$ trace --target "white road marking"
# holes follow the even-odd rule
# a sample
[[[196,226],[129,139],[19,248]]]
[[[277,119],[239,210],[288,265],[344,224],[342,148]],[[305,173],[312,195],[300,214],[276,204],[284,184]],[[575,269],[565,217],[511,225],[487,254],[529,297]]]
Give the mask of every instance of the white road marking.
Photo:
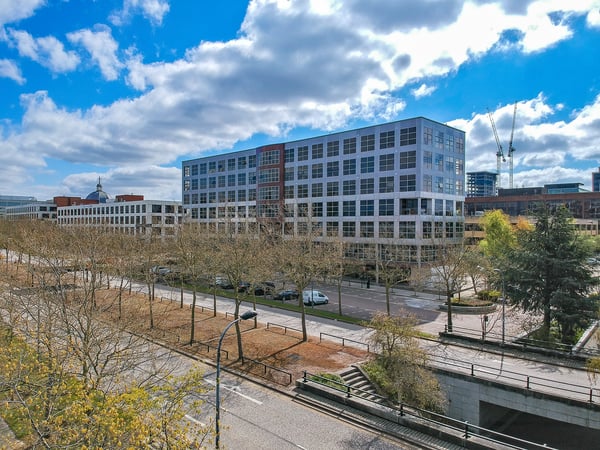
[[[205,428],[206,424],[202,422],[187,414],[184,417],[188,420]]]
[[[255,403],[256,404],[261,405],[264,403],[247,395],[243,394],[238,390],[241,389],[237,386],[229,386],[222,383],[221,382],[220,387],[221,388],[227,390],[239,396]],[[205,380],[206,382],[214,386],[216,385],[216,382],[212,380],[206,379]]]

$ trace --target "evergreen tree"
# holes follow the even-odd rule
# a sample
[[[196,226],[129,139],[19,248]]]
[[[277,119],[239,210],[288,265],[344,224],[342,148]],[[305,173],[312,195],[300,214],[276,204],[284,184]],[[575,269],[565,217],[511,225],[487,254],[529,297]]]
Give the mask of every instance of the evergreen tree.
[[[563,342],[571,343],[577,328],[585,326],[591,318],[595,316],[597,310],[595,297],[590,297],[590,288],[593,283],[592,271],[586,261],[590,254],[590,248],[584,239],[577,234],[572,222],[572,218],[566,207],[560,206],[552,209],[546,205],[540,205],[534,214],[535,224],[533,228],[520,230],[517,234],[517,245],[510,253],[506,268],[503,273],[507,295],[511,302],[517,304],[525,311],[543,314],[543,332],[548,339],[553,320],[557,325]]]

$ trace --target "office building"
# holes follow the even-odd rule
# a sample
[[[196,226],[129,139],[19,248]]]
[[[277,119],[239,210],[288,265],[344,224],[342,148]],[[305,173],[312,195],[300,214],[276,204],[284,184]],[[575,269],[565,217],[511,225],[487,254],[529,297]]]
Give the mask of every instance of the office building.
[[[259,233],[262,225],[275,228],[285,236],[307,233],[309,229],[320,240],[337,240],[349,243],[349,253],[362,259],[386,253],[401,254],[400,260],[414,264],[434,260],[437,246],[461,240],[463,235],[465,185],[465,132],[422,117],[410,119],[235,152],[189,160],[182,163],[183,206],[187,220],[218,229],[229,229],[234,232]]]
[[[481,171],[479,172],[471,172],[467,173],[467,188],[466,197],[487,197],[497,195],[497,184],[498,174],[494,172]]]

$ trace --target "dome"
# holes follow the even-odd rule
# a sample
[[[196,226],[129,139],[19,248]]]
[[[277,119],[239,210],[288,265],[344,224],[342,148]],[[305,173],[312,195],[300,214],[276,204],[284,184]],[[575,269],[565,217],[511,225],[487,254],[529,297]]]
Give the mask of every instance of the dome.
[[[100,203],[106,203],[109,198],[108,194],[102,190],[102,186],[100,182],[100,178],[99,177],[98,183],[96,187],[96,191],[91,192],[86,198],[88,200],[95,200],[99,202]]]

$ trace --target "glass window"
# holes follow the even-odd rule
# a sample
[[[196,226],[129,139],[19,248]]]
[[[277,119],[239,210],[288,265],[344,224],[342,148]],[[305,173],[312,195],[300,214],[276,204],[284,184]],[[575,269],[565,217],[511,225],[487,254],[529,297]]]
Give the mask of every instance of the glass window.
[[[242,186],[246,184],[246,173],[238,173],[237,180],[238,186]]]
[[[234,174],[230,174],[229,176],[228,174],[228,178],[227,182],[229,187],[237,185],[236,184],[236,175]]]
[[[360,222],[360,237],[369,238],[375,237],[374,236],[374,222]]]
[[[374,216],[374,201],[372,200],[361,200],[360,203],[360,216]]]
[[[339,216],[339,203],[337,202],[327,202],[327,215],[328,217],[332,217]]]
[[[432,223],[430,222],[422,222],[422,231],[423,237],[424,239],[428,239],[432,238]]]
[[[207,174],[207,164],[205,163],[200,163],[199,166],[199,174],[202,175]]]
[[[208,169],[209,173],[213,173],[216,172],[216,161],[209,161],[208,165]]]
[[[335,177],[339,176],[339,161],[331,161],[327,162],[327,177]]]
[[[374,151],[375,149],[375,135],[373,134],[369,134],[371,135],[361,136],[361,152]]]
[[[380,133],[380,149],[393,148],[394,146],[395,134],[394,130],[390,130],[392,131],[388,131]]]
[[[343,195],[356,195],[356,180],[344,180],[343,183]]]
[[[297,197],[300,198],[307,198],[308,196],[308,186],[307,184],[297,185]]]
[[[379,160],[379,170],[382,171],[389,171],[394,170],[394,154],[387,154],[383,155],[380,155]]]
[[[246,190],[238,190],[237,197],[239,202],[246,201]]]
[[[430,127],[424,127],[423,137],[423,141],[424,145],[431,145],[433,142],[433,129]]]
[[[214,177],[209,177],[208,184],[209,188],[216,188],[216,177],[212,176]]]
[[[290,199],[294,198],[294,186],[289,186],[289,185],[284,187],[284,195],[285,199]]]
[[[226,165],[225,160],[219,160],[217,163],[217,168],[219,172],[224,172],[225,170]]]
[[[323,217],[323,203],[319,202],[315,203],[312,203],[312,216],[315,217]]]
[[[339,182],[335,181],[337,182],[327,182],[327,196],[338,196],[339,194]]]
[[[294,162],[294,148],[286,148],[284,152],[284,162],[289,163]]]
[[[252,173],[248,173],[248,184],[253,185],[251,184],[256,184],[256,173],[254,172],[250,172]]]
[[[422,184],[423,182],[422,190],[428,192],[432,192],[432,176],[428,174],[427,175],[423,175]]]
[[[379,193],[389,193],[394,192],[394,178],[393,176],[390,176],[386,177],[380,177],[379,180]]]
[[[443,193],[444,191],[444,181],[443,177],[439,177],[437,176],[435,177],[435,181],[434,190],[432,191],[439,193]]]
[[[405,152],[401,152],[400,155],[400,169],[406,169],[415,168],[416,166],[416,151],[409,151]]]
[[[443,206],[444,202],[442,199],[436,199],[435,202],[435,215],[438,216],[443,216],[444,212]]]
[[[256,155],[250,155],[248,158],[248,167],[251,168],[255,168],[256,166]]]
[[[402,221],[398,223],[399,227],[399,238],[402,239],[415,239],[416,235],[416,226],[415,222],[408,222]]]
[[[235,202],[236,200],[236,191],[234,190],[227,192],[227,201],[230,202]]]
[[[343,222],[342,225],[342,231],[343,237],[355,237],[356,233],[356,223],[354,222]]]
[[[416,144],[416,127],[408,127],[410,128],[405,128],[400,130],[400,146],[412,145]]]
[[[322,178],[323,176],[323,164],[321,163],[317,164],[313,164],[312,167],[312,178]]]
[[[327,143],[327,156],[330,157],[334,157],[339,155],[339,141],[332,141]]]
[[[379,202],[379,215],[382,216],[393,216],[394,214],[394,199],[380,199]]]
[[[280,163],[280,150],[268,150],[266,151],[262,151],[259,155],[259,165],[264,166],[278,164]]]
[[[343,175],[351,175],[356,174],[356,160],[352,159],[350,160],[344,160],[343,163]]]
[[[410,175],[401,175],[399,178],[399,191],[402,192],[407,192],[416,191],[416,176],[417,175],[414,174]]]
[[[297,160],[300,161],[307,161],[308,159],[308,146],[302,146],[297,148]]]
[[[347,139],[343,139],[343,153],[344,155],[357,153],[356,152],[356,138],[351,138]]]
[[[445,227],[445,234],[446,238],[453,238],[454,236],[454,223],[452,222],[446,222]]]
[[[438,131],[435,136],[435,147],[441,150],[444,148],[444,134],[442,131]]]
[[[360,194],[370,194],[374,193],[374,178],[368,178],[366,179],[361,179],[360,182]]]
[[[294,167],[286,167],[284,170],[284,180],[287,181],[293,181],[294,179]]]
[[[227,160],[227,170],[229,171],[231,171],[235,170],[236,166],[236,160],[235,158],[231,158]]]
[[[313,144],[312,147],[312,159],[318,159],[323,158],[323,144],[321,143],[317,144]]]
[[[374,157],[370,156],[372,157],[365,157],[361,158],[361,173],[373,173],[374,171]]]
[[[384,222],[379,222],[379,238],[394,238],[394,222],[386,221]]]
[[[343,201],[343,216],[355,216],[356,214],[356,202],[354,201]]]
[[[226,179],[225,175],[222,175],[218,176],[218,187],[220,188],[225,187],[226,183]]]
[[[237,164],[238,166],[238,170],[243,169],[245,169],[247,165],[247,162],[246,157],[239,157],[238,160]]]
[[[420,214],[425,215],[431,215],[432,213],[432,199],[423,198],[419,201],[421,202],[420,213]]]
[[[189,177],[191,173],[191,167],[189,166],[184,166],[184,177]]]
[[[308,165],[297,166],[297,179],[300,180],[308,179]]]
[[[314,197],[322,197],[323,195],[323,184],[321,183],[313,183],[311,189],[311,196]]]
[[[418,199],[400,199],[400,214],[403,215],[413,215],[417,214],[417,211]]]
[[[332,222],[330,221],[326,223],[326,233],[328,237],[337,237],[339,234],[339,226],[338,222]]]

